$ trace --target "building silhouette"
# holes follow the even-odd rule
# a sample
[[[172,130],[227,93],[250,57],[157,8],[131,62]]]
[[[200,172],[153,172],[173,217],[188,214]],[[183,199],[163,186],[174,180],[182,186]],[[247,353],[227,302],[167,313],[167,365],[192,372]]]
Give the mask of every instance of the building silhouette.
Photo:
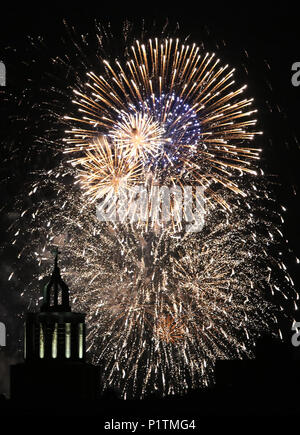
[[[69,288],[62,279],[58,265],[58,255],[56,254],[54,267],[50,281],[44,288],[43,302],[39,312],[30,312],[26,314],[24,344],[24,362],[11,367],[11,399],[16,401],[24,399],[54,401],[71,401],[92,400],[96,399],[100,388],[100,369],[94,365],[88,364],[85,360],[86,353],[85,340],[85,314],[72,312],[69,300]]]
[[[184,395],[170,395],[163,398],[159,395],[153,394],[142,400],[122,400],[114,390],[108,390],[100,395],[100,368],[87,363],[85,359],[85,314],[72,312],[69,299],[69,289],[61,277],[56,254],[53,272],[49,283],[45,286],[43,301],[39,311],[27,313],[25,323],[24,362],[11,367],[11,401],[0,397],[0,416],[2,411],[7,415],[36,415],[37,408],[39,415],[83,415],[100,417],[107,420],[107,416],[160,418],[183,418],[199,416],[253,415],[298,415],[297,394],[300,388],[300,373],[299,358],[300,346],[296,348],[292,346],[290,340],[285,341],[266,336],[258,339],[254,359],[230,360],[217,360],[215,366],[215,384],[208,388],[191,389]],[[290,323],[287,327],[287,337],[291,327]]]

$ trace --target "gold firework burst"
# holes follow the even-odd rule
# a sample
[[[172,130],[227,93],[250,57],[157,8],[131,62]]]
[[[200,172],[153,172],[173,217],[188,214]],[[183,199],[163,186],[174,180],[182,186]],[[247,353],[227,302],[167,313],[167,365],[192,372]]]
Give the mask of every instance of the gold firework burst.
[[[132,184],[139,182],[139,178],[141,170],[139,163],[134,161],[120,152],[120,150],[113,145],[111,145],[105,137],[99,137],[93,143],[85,152],[83,157],[76,158],[70,161],[72,164],[79,167],[78,176],[86,195],[93,201],[102,198],[106,195],[110,196],[114,194],[118,194],[122,189],[128,190]]]
[[[109,133],[115,143],[127,154],[131,157],[137,159],[141,157],[143,161],[147,158],[155,158],[159,153],[163,151],[163,144],[169,141],[164,136],[164,130],[158,122],[153,120],[153,117],[137,112],[133,114],[123,114],[121,121],[117,123]]]
[[[88,90],[82,92],[75,90],[76,98],[75,103],[79,108],[81,117],[71,116],[66,117],[73,126],[67,133],[68,152],[89,148],[92,140],[102,132],[107,135],[111,134],[119,146],[124,147],[137,159],[147,154],[149,158],[146,163],[155,168],[155,173],[165,184],[176,183],[180,184],[183,178],[187,181],[206,188],[207,197],[215,200],[224,207],[230,207],[222,197],[216,193],[216,188],[224,187],[236,193],[245,195],[238,183],[232,179],[237,175],[245,173],[256,174],[253,162],[259,158],[260,150],[252,146],[251,140],[261,132],[253,131],[256,121],[252,116],[257,110],[250,110],[253,100],[241,97],[246,86],[237,88],[233,79],[234,69],[229,69],[228,65],[222,66],[214,54],[204,53],[195,44],[189,45],[181,44],[179,40],[167,39],[160,41],[156,38],[142,45],[138,40],[131,48],[131,56],[123,61],[118,60],[113,64],[103,59],[105,73],[101,76],[93,72],[87,73],[90,81],[87,85]],[[161,156],[158,160],[158,150]]]
[[[185,329],[182,320],[178,320],[169,314],[167,315],[163,315],[158,319],[156,327],[156,334],[158,338],[166,343],[174,343],[183,339],[185,335]]]

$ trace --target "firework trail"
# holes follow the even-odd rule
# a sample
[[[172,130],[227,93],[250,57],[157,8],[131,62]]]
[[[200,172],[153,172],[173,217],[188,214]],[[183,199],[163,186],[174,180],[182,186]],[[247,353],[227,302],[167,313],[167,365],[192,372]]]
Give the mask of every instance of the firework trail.
[[[64,114],[63,122],[60,112],[53,108],[50,115],[66,125],[60,164],[57,168],[37,173],[29,193],[31,205],[22,207],[20,220],[14,224],[15,244],[24,242],[18,258],[36,261],[40,269],[25,291],[37,305],[36,286],[51,266],[49,246],[59,246],[64,253],[62,272],[71,289],[75,307],[86,312],[89,328],[88,343],[95,362],[102,365],[104,387],[118,388],[124,398],[145,396],[157,391],[162,395],[186,392],[190,388],[209,385],[213,379],[214,359],[251,355],[256,337],[264,331],[278,332],[277,317],[287,299],[299,300],[285,266],[272,251],[280,239],[280,215],[276,212],[265,181],[256,165],[261,151],[253,145],[256,120],[252,119],[252,100],[242,97],[245,87],[236,87],[233,77],[234,71],[195,45],[181,44],[178,39],[153,39],[143,42],[135,41],[129,49],[115,61],[102,59],[98,66],[99,71],[88,72],[88,83],[77,82],[74,101],[77,112]],[[151,189],[155,186],[201,186],[204,190],[205,225],[201,232],[186,233],[181,226],[156,222],[152,225],[126,222],[100,222],[96,214],[96,205],[106,197],[110,198],[123,189],[131,190],[137,184]],[[280,303],[274,301],[274,293],[279,294]],[[173,218],[179,211],[172,207]]]

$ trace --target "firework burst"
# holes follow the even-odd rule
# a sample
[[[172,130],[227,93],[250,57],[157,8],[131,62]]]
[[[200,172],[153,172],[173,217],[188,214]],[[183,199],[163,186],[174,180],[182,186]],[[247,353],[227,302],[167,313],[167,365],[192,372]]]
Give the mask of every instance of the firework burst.
[[[163,315],[157,320],[156,330],[156,334],[159,340],[161,340],[167,343],[174,343],[183,339],[185,334],[185,329],[182,320],[178,320],[170,315]]]
[[[145,114],[136,113],[134,114],[124,114],[122,117],[122,121],[110,131],[110,136],[115,144],[122,149],[124,153],[137,160],[141,157],[141,161],[145,161],[149,158],[155,158],[161,151],[164,142],[169,140],[164,138],[164,130],[157,121],[153,121],[153,119]]]
[[[141,171],[138,163],[120,153],[119,149],[110,145],[105,137],[100,137],[95,140],[85,152],[85,156],[80,158],[69,161],[73,165],[79,167],[78,176],[81,185],[85,191],[85,195],[87,195],[92,202],[106,195],[110,197],[117,194],[122,190],[130,190],[130,186],[139,182]]]
[[[131,55],[128,59],[118,60],[113,64],[106,60],[102,61],[105,72],[102,76],[92,72],[88,73],[89,80],[85,92],[75,91],[76,97],[74,102],[79,108],[80,117],[66,116],[72,128],[67,131],[67,151],[74,152],[89,149],[91,141],[100,134],[108,135],[113,141],[140,161],[146,170],[150,168],[158,179],[166,185],[185,182],[194,183],[205,187],[207,194],[222,205],[229,207],[219,194],[214,193],[214,189],[221,186],[240,194],[244,193],[232,179],[234,174],[247,173],[256,174],[254,163],[259,157],[259,149],[254,148],[251,141],[259,132],[252,130],[256,123],[252,116],[256,111],[250,109],[252,101],[241,97],[246,87],[236,88],[233,78],[234,70],[220,64],[214,54],[204,53],[195,45],[184,45],[177,40],[167,39],[162,41],[150,39],[145,45],[137,41],[131,48]]]

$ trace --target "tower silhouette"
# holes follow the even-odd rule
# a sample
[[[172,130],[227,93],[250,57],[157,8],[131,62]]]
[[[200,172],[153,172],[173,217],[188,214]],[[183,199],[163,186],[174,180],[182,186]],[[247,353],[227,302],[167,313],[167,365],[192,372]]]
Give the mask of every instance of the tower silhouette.
[[[69,288],[62,279],[58,265],[58,251],[55,257],[54,268],[49,282],[44,289],[43,301],[39,312],[30,312],[26,314],[25,325],[24,350],[24,363],[18,364],[11,367],[11,398],[16,400],[30,397],[39,399],[60,400],[92,400],[96,398],[100,387],[100,373],[99,368],[85,362],[85,314],[71,311],[69,299]]]

